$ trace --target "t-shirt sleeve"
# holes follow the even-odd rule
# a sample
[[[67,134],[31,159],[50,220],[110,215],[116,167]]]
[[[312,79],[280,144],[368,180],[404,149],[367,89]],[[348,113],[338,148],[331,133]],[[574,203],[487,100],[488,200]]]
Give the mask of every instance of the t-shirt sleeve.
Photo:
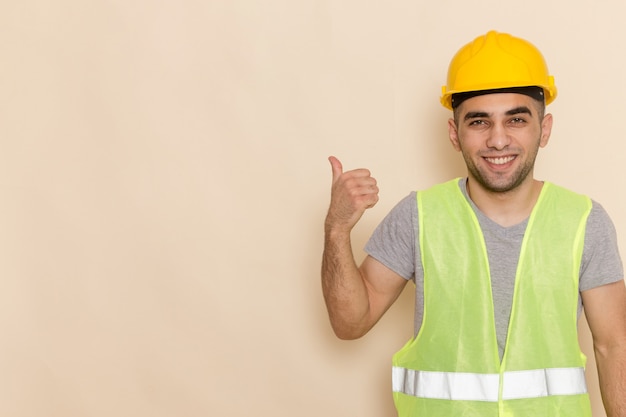
[[[415,253],[416,237],[415,224],[417,216],[416,192],[412,192],[394,207],[377,227],[365,246],[365,252],[401,276],[408,280],[413,278],[415,273]]]
[[[580,291],[584,291],[624,279],[623,266],[619,252],[615,227],[608,214],[600,204],[593,200],[593,206],[587,221],[584,249],[580,274]]]

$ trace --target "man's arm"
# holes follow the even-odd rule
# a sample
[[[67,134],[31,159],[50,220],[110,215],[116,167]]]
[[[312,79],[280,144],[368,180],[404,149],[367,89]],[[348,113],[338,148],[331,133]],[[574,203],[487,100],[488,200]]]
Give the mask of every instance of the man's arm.
[[[333,175],[330,205],[325,223],[325,238],[322,265],[322,287],[331,325],[337,336],[342,339],[357,339],[368,332],[397,298],[406,284],[406,280],[373,258],[368,256],[359,268],[356,264],[352,250],[350,235],[352,229],[361,217],[366,209],[373,207],[378,200],[378,186],[368,170],[362,169],[344,172],[340,161],[334,157],[330,157]]]
[[[596,360],[602,397],[608,417],[626,417],[626,287],[623,280],[582,292],[583,302],[587,319],[592,333]]]

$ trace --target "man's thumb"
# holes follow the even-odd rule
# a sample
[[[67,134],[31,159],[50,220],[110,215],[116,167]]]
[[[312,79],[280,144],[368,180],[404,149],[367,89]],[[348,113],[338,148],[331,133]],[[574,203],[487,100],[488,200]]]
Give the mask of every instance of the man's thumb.
[[[332,169],[332,175],[333,183],[336,182],[336,181],[343,172],[343,168],[341,163],[336,157],[332,156],[331,156],[327,159],[329,159]]]

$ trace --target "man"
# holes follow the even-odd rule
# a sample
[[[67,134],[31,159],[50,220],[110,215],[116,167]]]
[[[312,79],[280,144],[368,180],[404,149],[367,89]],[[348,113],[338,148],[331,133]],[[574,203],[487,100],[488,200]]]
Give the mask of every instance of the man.
[[[397,298],[408,280],[416,281],[415,336],[393,358],[393,392],[399,416],[449,417],[459,416],[566,417],[592,416],[584,376],[585,359],[577,342],[577,321],[583,306],[592,332],[603,401],[609,417],[626,417],[626,291],[613,223],[596,201],[533,177],[535,156],[549,141],[553,119],[544,109],[556,96],[556,88],[541,54],[532,44],[510,35],[492,31],[461,48],[452,60],[441,102],[454,113],[448,124],[451,145],[462,154],[468,169],[468,178],[456,179],[410,195],[400,202],[377,228],[366,247],[367,258],[357,267],[351,248],[350,232],[365,211],[379,201],[376,181],[365,168],[344,172],[339,159],[330,156],[333,175],[331,201],[325,224],[325,244],[322,269],[323,291],[332,327],[340,339],[355,339],[368,332]]]

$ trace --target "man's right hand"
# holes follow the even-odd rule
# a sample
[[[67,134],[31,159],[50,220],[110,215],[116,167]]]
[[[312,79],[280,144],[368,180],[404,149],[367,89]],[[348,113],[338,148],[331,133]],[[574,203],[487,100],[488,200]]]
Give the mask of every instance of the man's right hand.
[[[335,156],[330,156],[329,159],[332,169],[332,178],[331,201],[325,224],[327,231],[333,230],[350,231],[362,216],[365,210],[374,206],[378,201],[378,189],[376,181],[371,175],[369,170],[365,169],[359,169],[343,172],[343,168],[341,163]]]

